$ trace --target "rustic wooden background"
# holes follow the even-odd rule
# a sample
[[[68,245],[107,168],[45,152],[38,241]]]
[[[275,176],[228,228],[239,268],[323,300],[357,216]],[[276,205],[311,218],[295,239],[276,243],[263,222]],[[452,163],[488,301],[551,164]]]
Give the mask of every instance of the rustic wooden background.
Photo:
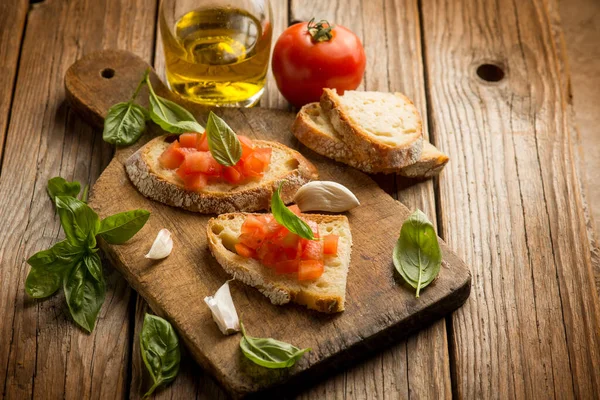
[[[463,1],[442,0],[302,1],[273,0],[275,38],[290,22],[323,16],[353,29],[363,40],[369,60],[363,88],[370,90],[401,90],[414,99],[427,121],[432,141],[452,157],[441,179],[416,184],[402,179],[377,178],[385,189],[410,207],[419,207],[437,222],[439,233],[473,269],[473,289],[467,304],[456,313],[350,370],[308,387],[298,398],[372,399],[419,398],[548,398],[598,398],[600,391],[600,312],[593,271],[598,272],[592,214],[600,221],[598,169],[598,91],[600,87],[599,6],[596,0]],[[41,302],[26,297],[23,286],[28,270],[26,257],[62,238],[60,226],[45,192],[46,179],[57,175],[93,184],[112,156],[113,150],[64,103],[63,77],[67,68],[82,55],[105,47],[131,50],[163,71],[163,59],[156,31],[157,0],[49,0],[31,5],[25,0],[0,1],[0,342],[0,389],[4,398],[138,398],[142,390],[142,369],[137,339],[146,305],[110,266],[105,264],[110,288],[95,331],[88,336],[72,324],[62,294]],[[156,398],[224,398],[222,391],[186,356],[179,378]],[[498,63],[506,70],[506,78],[498,83],[483,82],[473,71],[484,62]],[[271,79],[261,107],[288,108]],[[582,196],[587,190],[592,211]],[[586,189],[578,176],[588,176]]]

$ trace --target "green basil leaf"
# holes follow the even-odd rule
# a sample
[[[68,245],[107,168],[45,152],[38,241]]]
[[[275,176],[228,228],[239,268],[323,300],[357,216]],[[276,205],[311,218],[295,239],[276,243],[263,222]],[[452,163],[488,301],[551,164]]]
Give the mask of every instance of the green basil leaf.
[[[103,281],[103,277],[102,264],[99,256],[96,251],[92,253],[86,254],[83,258],[84,263],[87,269],[93,278],[98,282]]]
[[[102,220],[98,234],[109,243],[114,244],[122,244],[134,236],[144,225],[147,221],[151,212],[141,209],[140,209],[119,213],[108,217]]]
[[[88,201],[89,185],[85,184],[87,185],[85,186],[83,192],[81,196],[81,201],[87,204]]]
[[[191,113],[179,105],[171,101],[157,95],[153,89],[149,77],[146,80],[149,90],[150,118],[165,131],[172,133],[199,132],[200,133],[204,132],[204,128],[199,124]]]
[[[72,197],[66,196],[57,196],[55,200],[56,205],[63,229],[70,243],[74,245],[84,243],[91,248],[96,246],[95,236],[100,228],[100,221],[98,215],[84,202]]]
[[[416,297],[419,298],[420,290],[428,285],[436,278],[439,273],[442,259],[442,256],[435,230],[432,224],[424,213],[418,210],[409,216],[402,226],[399,238],[395,246],[393,254],[393,262],[395,267],[400,274],[409,285],[416,289]]]
[[[280,191],[282,186],[282,182],[278,189],[273,192],[271,203],[271,210],[276,221],[280,224],[286,227],[289,231],[294,233],[305,239],[314,240],[314,235],[312,230],[307,223],[287,208],[280,197]]]
[[[63,283],[64,294],[71,314],[76,323],[90,333],[94,328],[97,317],[105,298],[105,284],[104,280],[98,281],[94,279],[81,260],[71,270]]]
[[[109,109],[104,124],[103,141],[120,146],[130,145],[136,142],[145,130],[146,110],[141,106],[130,101],[115,104]]]
[[[153,381],[153,385],[143,397],[149,396],[158,386],[169,383],[174,380],[178,373],[181,358],[178,338],[170,323],[160,317],[148,314],[145,314],[144,322],[140,336],[140,345],[142,358]]]
[[[253,362],[264,367],[273,369],[278,368],[287,368],[293,366],[297,360],[301,358],[303,354],[311,350],[310,348],[300,349],[288,343],[269,338],[258,338],[247,336],[243,324],[240,324],[243,336],[240,342],[240,347],[244,355]]]
[[[209,149],[213,157],[219,164],[226,166],[235,166],[240,159],[242,154],[242,148],[240,142],[235,133],[227,124],[226,122],[211,111],[208,118],[206,129]]]
[[[81,257],[82,249],[73,246],[66,240],[55,244],[52,248],[38,252],[29,258],[27,262],[32,267],[26,279],[25,288],[27,294],[34,298],[42,298],[47,297],[55,293],[60,286],[64,275]]]
[[[76,181],[70,182],[61,177],[55,177],[48,180],[47,191],[53,202],[55,201],[56,196],[67,196],[76,197],[79,193],[81,189],[80,183]]]

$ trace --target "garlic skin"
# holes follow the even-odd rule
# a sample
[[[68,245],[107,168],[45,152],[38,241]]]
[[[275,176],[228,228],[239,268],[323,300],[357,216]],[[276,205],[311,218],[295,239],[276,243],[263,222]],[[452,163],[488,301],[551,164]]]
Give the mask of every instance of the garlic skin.
[[[145,256],[145,258],[156,260],[163,259],[170,255],[173,247],[173,241],[171,237],[171,232],[166,229],[161,229],[158,234],[150,250]]]
[[[344,186],[336,182],[328,181],[312,181],[302,186],[297,192],[293,200],[298,206],[302,212],[309,211],[343,212],[359,206],[360,202],[352,192]]]
[[[239,319],[231,295],[229,287],[229,281],[227,281],[218,289],[214,296],[207,296],[204,300],[210,309],[212,314],[213,319],[223,334],[228,335],[240,331]]]

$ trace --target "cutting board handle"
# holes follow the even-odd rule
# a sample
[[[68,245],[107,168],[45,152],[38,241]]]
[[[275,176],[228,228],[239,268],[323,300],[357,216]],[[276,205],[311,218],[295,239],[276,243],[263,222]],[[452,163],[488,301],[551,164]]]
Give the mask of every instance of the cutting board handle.
[[[68,70],[65,76],[65,87],[67,99],[73,108],[83,116],[85,120],[94,126],[103,127],[103,122],[109,108],[116,103],[129,101],[146,69],[151,68],[150,75],[153,88],[157,94],[172,100],[174,96],[147,63],[142,59],[131,52],[120,50],[105,50],[89,54],[74,63]],[[137,103],[147,106],[147,88],[143,88],[138,97]],[[181,103],[180,99],[176,100]]]

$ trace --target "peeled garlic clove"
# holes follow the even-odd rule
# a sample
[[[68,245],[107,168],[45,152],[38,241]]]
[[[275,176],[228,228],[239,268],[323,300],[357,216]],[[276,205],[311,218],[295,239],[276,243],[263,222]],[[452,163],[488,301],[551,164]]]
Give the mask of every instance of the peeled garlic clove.
[[[360,205],[359,201],[353,193],[346,187],[338,183],[330,181],[313,181],[302,186],[297,192],[293,200],[297,204],[301,211],[315,211],[340,212],[349,210]]]
[[[149,252],[145,256],[145,258],[156,260],[162,259],[166,257],[171,253],[173,246],[173,242],[170,231],[166,229],[161,229],[158,234]]]
[[[229,287],[229,281],[227,281],[217,291],[214,296],[209,296],[204,299],[205,302],[211,310],[213,319],[223,334],[228,335],[240,331],[239,319],[231,295]]]

